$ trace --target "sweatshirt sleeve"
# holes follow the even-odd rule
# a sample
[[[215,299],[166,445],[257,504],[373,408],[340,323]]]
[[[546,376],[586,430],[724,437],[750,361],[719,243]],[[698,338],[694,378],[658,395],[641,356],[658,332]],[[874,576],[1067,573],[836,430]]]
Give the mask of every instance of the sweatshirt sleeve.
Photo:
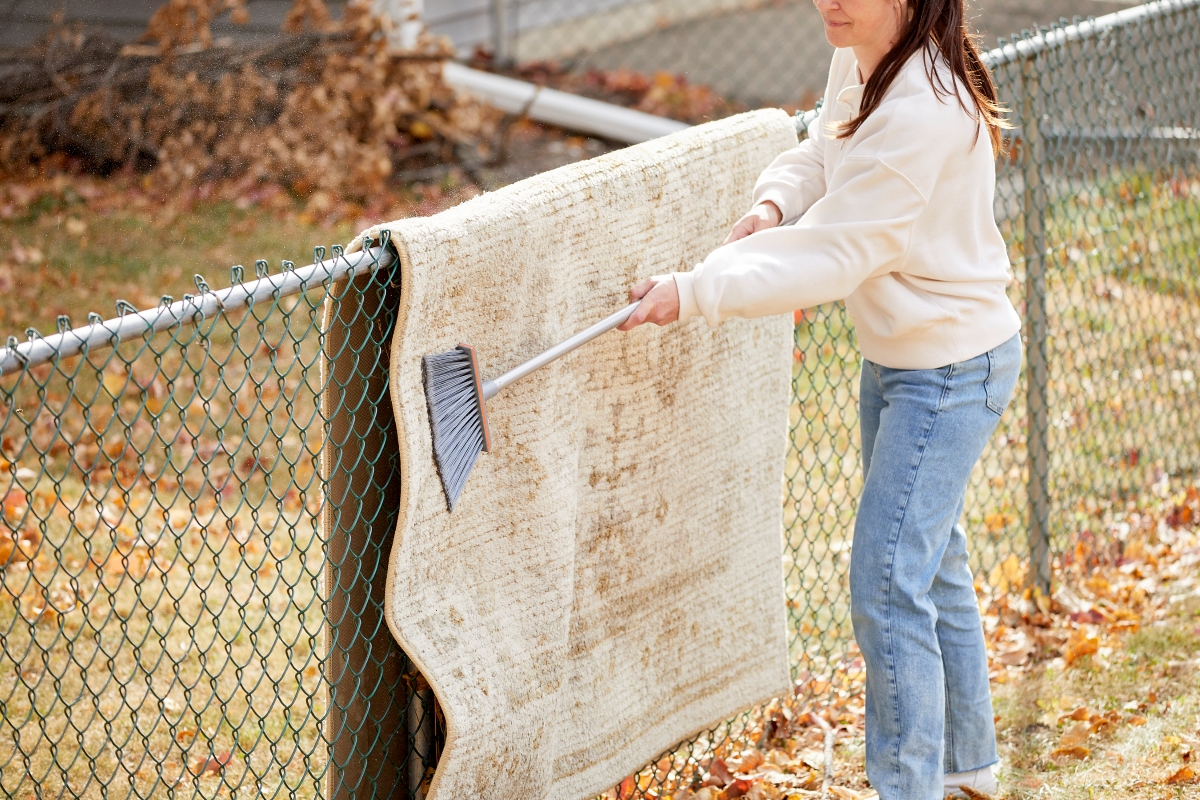
[[[840,163],[831,177],[827,191],[795,225],[767,229],[716,250],[690,273],[674,273],[680,300],[680,319],[701,314],[712,328],[729,317],[759,317],[776,315],[846,298],[868,277],[899,270],[908,250],[914,225],[927,201],[909,179],[878,158],[850,156]]]
[[[824,163],[824,137],[825,115],[823,109],[808,127],[808,137],[796,147],[786,151],[777,157],[758,179],[753,194],[753,206],[768,200],[772,202],[781,210],[783,224],[789,224],[800,218],[826,191]]]

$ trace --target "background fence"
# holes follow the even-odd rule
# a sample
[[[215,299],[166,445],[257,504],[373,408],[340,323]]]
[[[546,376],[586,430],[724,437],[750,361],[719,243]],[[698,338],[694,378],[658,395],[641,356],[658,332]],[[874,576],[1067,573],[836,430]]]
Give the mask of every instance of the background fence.
[[[648,74],[665,73],[685,76],[689,82],[713,87],[719,94],[748,104],[771,103],[809,108],[824,90],[826,71],[832,50],[825,40],[822,21],[811,0],[424,0],[430,29],[451,37],[465,56],[478,47],[492,51],[502,65],[537,60],[553,60],[573,72],[626,69]],[[968,3],[968,14],[986,49],[994,46],[1000,36],[1074,17],[1108,13],[1137,4],[1137,0],[979,0]]]
[[[382,590],[397,488],[385,359],[398,287],[394,260],[382,242],[362,257],[317,251],[312,267],[232,269],[229,289],[215,290],[198,276],[196,294],[141,313],[124,305],[112,321],[90,314],[87,325],[43,338],[34,330],[0,350],[0,742],[0,791],[11,797],[215,796],[222,791],[277,797],[421,797],[436,761],[441,731],[428,686],[396,647],[382,622]],[[1025,320],[1027,359],[1023,385],[973,478],[966,517],[982,593],[1025,578],[1048,590],[1052,566],[1121,547],[1100,516],[1098,504],[1200,466],[1197,342],[1200,328],[1200,1],[1165,0],[1100,20],[1019,38],[989,56],[1013,124],[1009,153],[998,160],[997,211],[1017,276],[1010,292]],[[856,397],[859,356],[842,306],[811,310],[797,321],[791,444],[784,499],[793,662],[800,704],[855,692],[846,574],[859,477]],[[698,738],[638,777],[649,797],[698,773],[722,741],[761,724],[761,710]],[[361,340],[330,326],[349,291],[372,322]],[[339,391],[355,373],[368,383],[365,397]],[[331,513],[331,538],[324,541],[318,519]]]

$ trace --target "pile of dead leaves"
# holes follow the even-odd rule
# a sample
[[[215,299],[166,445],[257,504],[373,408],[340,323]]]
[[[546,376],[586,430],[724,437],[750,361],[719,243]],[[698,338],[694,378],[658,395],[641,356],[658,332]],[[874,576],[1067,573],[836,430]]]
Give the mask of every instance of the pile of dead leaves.
[[[1050,666],[1059,670],[1074,666],[1086,659],[1103,668],[1127,635],[1168,616],[1171,604],[1197,590],[1196,566],[1200,563],[1200,537],[1194,523],[1200,520],[1200,490],[1194,484],[1171,494],[1168,484],[1163,484],[1156,502],[1121,504],[1092,511],[1092,525],[1076,534],[1071,549],[1058,559],[1055,589],[1050,596],[1026,586],[1026,564],[1013,554],[976,581],[984,608],[984,624],[990,640],[992,681],[1004,683],[1024,673]]]
[[[1026,567],[1013,556],[993,569],[979,585],[991,655],[992,683],[1037,686],[1044,675],[1056,675],[1060,690],[1038,696],[1027,712],[1034,723],[1022,728],[1031,773],[1017,783],[1022,789],[1039,790],[1045,781],[1035,773],[1070,774],[1076,769],[1128,770],[1129,790],[1160,791],[1162,787],[1200,786],[1191,756],[1200,745],[1200,731],[1193,732],[1184,720],[1173,719],[1172,703],[1194,699],[1194,676],[1200,667],[1193,644],[1200,634],[1192,621],[1200,596],[1200,485],[1163,476],[1137,498],[1080,502],[1072,546],[1057,561],[1055,589],[1050,596],[1024,587]],[[1149,724],[1159,748],[1125,768],[1121,743]],[[1170,644],[1146,645],[1165,636]],[[1096,681],[1088,676],[1114,676]],[[1132,738],[1148,738],[1142,731]]]
[[[1168,620],[1179,606],[1200,594],[1200,486],[1162,480],[1135,499],[1084,502],[1078,516],[1087,522],[1072,535],[1072,548],[1054,559],[1054,591],[1048,595],[1027,586],[1028,562],[1013,554],[977,576],[976,584],[989,648],[990,676],[994,684],[1028,682],[1049,670],[1058,675],[1076,670],[1106,671],[1121,662],[1141,657],[1129,643],[1130,635]],[[667,759],[606,793],[610,800],[640,797],[680,800],[798,800],[802,798],[875,798],[862,769],[861,746],[864,730],[862,661],[850,652],[831,677],[800,676],[795,703],[772,706],[744,730],[714,743],[712,760],[690,773],[686,763]],[[1051,770],[1096,759],[1119,764],[1124,758],[1111,747],[1118,731],[1140,728],[1167,711],[1171,701],[1149,687],[1138,699],[1114,703],[1065,696],[1039,705],[1040,727],[1052,737],[1042,760]],[[1163,740],[1175,753],[1165,767],[1139,765],[1133,786],[1200,787],[1193,754],[1200,741],[1172,733]],[[1020,791],[1040,791],[1044,779],[1031,775],[1016,784]],[[1189,664],[1164,663],[1168,671],[1200,667],[1198,658]]]
[[[59,23],[34,49],[7,54],[0,62],[0,170],[22,180],[64,167],[102,175],[122,170],[151,174],[147,185],[164,194],[223,180],[282,185],[320,205],[335,198],[361,200],[381,190],[387,182],[426,179],[428,170],[450,163],[485,164],[494,152],[491,142],[502,116],[495,110],[456,93],[441,80],[441,63],[453,53],[448,40],[425,35],[413,50],[398,52],[389,45],[390,20],[374,14],[369,0],[350,0],[340,24],[332,22],[322,0],[296,0],[280,37],[267,42],[238,43],[213,39],[209,25],[217,14],[229,13],[235,22],[246,20],[246,9],[241,0],[170,0],[153,16],[142,44],[124,46],[101,33]]]
[[[603,800],[738,800],[803,800],[809,798],[833,798],[837,800],[865,800],[878,796],[870,789],[862,770],[837,755],[836,748],[848,742],[862,741],[864,716],[863,698],[864,664],[853,645],[824,675],[801,674],[793,698],[774,702],[731,724],[729,732],[717,731],[709,738],[702,736],[683,749],[662,759],[603,795]]]

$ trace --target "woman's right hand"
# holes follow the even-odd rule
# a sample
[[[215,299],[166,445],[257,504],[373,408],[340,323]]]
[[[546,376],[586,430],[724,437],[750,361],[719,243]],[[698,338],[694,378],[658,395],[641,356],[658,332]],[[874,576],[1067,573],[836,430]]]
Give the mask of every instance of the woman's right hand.
[[[739,240],[759,231],[777,227],[782,221],[782,214],[778,207],[771,201],[765,201],[757,205],[736,223],[724,244],[728,244]]]

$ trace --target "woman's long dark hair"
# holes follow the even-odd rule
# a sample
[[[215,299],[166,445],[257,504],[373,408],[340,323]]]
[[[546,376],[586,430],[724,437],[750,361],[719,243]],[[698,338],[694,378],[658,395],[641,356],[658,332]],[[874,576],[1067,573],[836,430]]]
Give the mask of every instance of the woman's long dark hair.
[[[896,45],[890,50],[870,76],[865,86],[858,115],[841,125],[836,138],[845,139],[853,135],[877,108],[903,66],[915,54],[935,49],[945,58],[956,83],[961,81],[972,97],[974,108],[967,108],[955,85],[947,86],[936,69],[932,58],[927,58],[926,71],[937,95],[955,97],[966,112],[987,126],[994,152],[999,153],[1002,148],[1001,130],[1009,127],[1004,121],[992,78],[982,61],[977,44],[966,29],[964,17],[964,0],[909,0],[908,7],[913,10]]]

